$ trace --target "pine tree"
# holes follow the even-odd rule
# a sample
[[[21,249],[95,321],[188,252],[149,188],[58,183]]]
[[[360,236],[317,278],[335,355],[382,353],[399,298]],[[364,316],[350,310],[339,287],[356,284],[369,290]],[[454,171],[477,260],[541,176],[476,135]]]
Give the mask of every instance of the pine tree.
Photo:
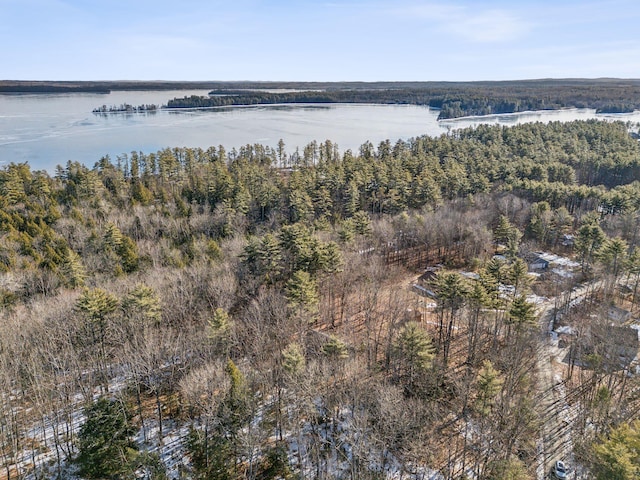
[[[498,460],[490,463],[488,467],[488,471],[485,478],[488,480],[527,480],[531,478],[527,471],[526,467],[520,459],[516,457],[512,457],[504,460]]]
[[[518,295],[513,301],[509,310],[509,325],[515,325],[516,331],[520,333],[523,329],[534,327],[536,323],[535,307],[532,303],[528,302],[523,295]]]
[[[101,398],[85,409],[86,420],[80,429],[78,436],[78,448],[79,454],[76,461],[80,468],[81,475],[90,478],[123,478],[124,473],[134,473],[128,471],[128,465],[134,455],[135,444],[130,439],[135,432],[129,421],[130,416],[124,404],[119,401]]]
[[[601,439],[593,445],[593,472],[597,480],[636,480],[640,474],[640,421],[629,424],[624,423],[611,431],[607,437]]]
[[[436,292],[438,296],[439,322],[439,335],[438,340],[439,346],[443,346],[443,360],[446,366],[449,355],[450,348],[458,312],[464,305],[469,291],[468,287],[462,276],[458,273],[454,272],[439,273],[436,280]]]
[[[118,248],[117,253],[121,257],[123,272],[130,273],[138,270],[140,262],[137,245],[132,239],[126,236],[122,236],[122,245]]]
[[[278,444],[267,449],[259,467],[258,478],[264,480],[287,480],[295,478],[290,468],[287,448],[284,445]]]
[[[352,219],[354,223],[354,228],[357,234],[365,236],[371,234],[372,229],[371,224],[369,217],[367,213],[362,211],[356,211],[353,216]]]
[[[518,228],[511,224],[506,216],[501,215],[498,224],[494,231],[495,240],[505,244],[507,248],[506,253],[510,258],[515,258],[518,251],[519,243],[522,237],[522,233]]]
[[[247,421],[249,412],[249,391],[243,374],[230,358],[225,367],[225,371],[230,381],[230,386],[225,399],[222,404],[220,416],[223,422],[223,427],[226,431],[225,435],[229,438],[235,438],[240,427]]]
[[[574,219],[567,209],[563,206],[553,212],[551,227],[553,232],[554,240],[554,247],[558,241],[562,236],[562,235],[567,234],[571,231]]]
[[[511,264],[508,269],[508,279],[514,287],[514,296],[523,293],[529,284],[528,268],[526,262],[520,258],[516,258]]]
[[[317,315],[319,301],[316,282],[306,271],[296,271],[286,285],[286,295],[291,307],[305,312],[313,318]]]
[[[139,266],[139,257],[136,243],[130,238],[122,233],[118,227],[111,223],[108,223],[104,237],[105,245],[118,255],[120,259],[123,272],[130,273],[136,271]]]
[[[289,202],[289,219],[292,223],[299,222],[305,222],[311,219],[314,211],[314,207],[312,199],[306,191],[302,189],[294,189],[289,192],[288,204]]]
[[[212,318],[208,322],[207,334],[209,338],[214,339],[222,337],[227,335],[232,326],[232,322],[230,320],[229,315],[225,310],[221,308],[217,308],[214,312]]]
[[[89,330],[92,344],[99,344],[99,357],[98,368],[103,387],[108,389],[108,382],[106,374],[107,365],[106,364],[106,337],[108,325],[107,320],[108,316],[115,311],[118,305],[118,301],[115,296],[100,288],[92,289],[85,288],[82,294],[75,303],[74,309],[83,314],[87,320],[86,325]]]
[[[498,220],[498,224],[494,230],[494,235],[496,242],[507,243],[510,237],[512,236],[514,227],[513,226],[505,215],[501,215]]]
[[[265,281],[270,284],[275,283],[278,279],[282,268],[281,263],[282,258],[280,244],[277,238],[270,234],[266,234],[260,241],[257,251],[257,257],[258,263],[257,273],[264,277]]]
[[[205,252],[207,256],[212,262],[217,262],[224,256],[218,242],[212,239],[209,239],[206,244]]]
[[[474,282],[468,295],[469,307],[470,311],[467,317],[468,323],[468,339],[467,362],[470,366],[474,364],[478,342],[481,336],[480,329],[480,320],[482,310],[492,305],[492,300],[485,287],[481,281]]]
[[[344,209],[346,217],[350,217],[354,215],[360,208],[360,193],[356,181],[352,179],[346,186],[346,190],[344,194],[345,199],[344,202]]]
[[[119,228],[115,225],[113,223],[109,223],[106,228],[105,234],[104,236],[105,244],[111,248],[115,251],[119,249],[122,244],[123,235]]]
[[[106,316],[116,310],[118,304],[118,300],[115,296],[100,288],[91,289],[85,288],[82,294],[76,302],[75,309],[86,315],[89,321],[98,323],[104,321]]]
[[[230,382],[230,386],[216,412],[214,424],[202,430],[191,427],[187,436],[186,448],[191,458],[193,478],[205,480],[230,480],[238,478],[238,459],[240,455],[239,446],[239,435],[242,428],[250,418],[248,409],[249,393],[244,377],[233,361],[229,359],[225,367],[225,372]]]
[[[493,405],[495,397],[499,393],[504,381],[499,371],[494,368],[493,363],[486,359],[478,373],[477,381],[478,385],[478,395],[476,403],[476,407],[482,415],[487,415]]]
[[[333,360],[340,360],[348,358],[349,354],[347,346],[344,342],[337,338],[338,337],[331,336],[329,340],[323,345],[322,350],[324,354],[328,357]]]
[[[225,437],[216,435],[211,435],[207,432],[191,427],[187,435],[186,442],[186,451],[190,455],[193,478],[200,480],[232,480],[235,478],[231,467],[232,461],[232,455],[230,442]]]
[[[604,264],[608,272],[616,278],[618,277],[621,270],[626,264],[626,260],[628,252],[628,245],[626,241],[619,237],[611,239],[605,239],[601,246],[596,253],[598,260]]]
[[[352,218],[347,218],[342,222],[338,231],[338,234],[341,240],[345,243],[350,243],[355,237],[355,230],[354,223]]]
[[[638,291],[638,286],[640,282],[640,248],[635,247],[627,257],[624,268],[628,273],[629,276],[634,276],[634,283],[632,299],[632,309],[635,305]]]
[[[590,264],[594,255],[600,248],[606,238],[606,235],[600,226],[596,223],[589,223],[582,226],[578,231],[575,241],[574,248],[580,255],[583,272]]]
[[[544,244],[548,242],[552,223],[552,213],[548,202],[544,201],[542,202],[534,203],[531,207],[531,211],[532,215],[529,226],[529,229],[538,242]]]
[[[151,288],[144,284],[138,284],[134,289],[125,296],[122,303],[123,309],[130,315],[134,315],[146,320],[156,323],[160,321],[162,313],[159,295]]]
[[[298,343],[290,343],[282,352],[282,366],[285,373],[294,378],[301,374],[305,367],[305,357],[302,349]]]
[[[343,258],[339,246],[334,242],[328,242],[321,246],[320,265],[321,270],[326,273],[336,273],[342,271],[343,263]]]
[[[212,317],[208,321],[206,329],[207,338],[208,338],[214,350],[222,354],[228,355],[231,347],[231,336],[234,323],[231,319],[227,311],[221,308],[217,308],[213,313]]]
[[[83,286],[87,275],[79,255],[70,249],[67,249],[67,253],[61,265],[60,271],[62,279],[66,286],[72,288]]]
[[[0,194],[4,196],[9,205],[13,205],[26,200],[25,183],[25,172],[21,170],[21,165],[17,165],[12,163],[1,173],[0,180]],[[28,173],[28,177],[30,177],[30,170]]]
[[[507,263],[505,261],[498,258],[492,258],[487,264],[485,268],[486,274],[497,284],[506,282],[508,271]]]
[[[404,379],[407,387],[410,392],[414,391],[417,385],[418,378],[423,374],[431,367],[435,351],[427,332],[416,322],[408,322],[401,330],[395,343],[395,349],[400,377]]]

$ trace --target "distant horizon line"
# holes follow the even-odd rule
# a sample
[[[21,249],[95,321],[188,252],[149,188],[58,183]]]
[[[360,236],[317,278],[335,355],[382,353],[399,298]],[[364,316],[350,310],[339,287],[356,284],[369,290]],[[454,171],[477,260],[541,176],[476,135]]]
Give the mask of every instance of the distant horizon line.
[[[480,79],[472,80],[293,80],[256,80],[246,79],[226,80],[222,79],[192,80],[134,79],[98,79],[88,80],[66,79],[4,79],[0,80],[0,84],[13,83],[128,83],[247,83],[365,83],[483,83],[520,82],[549,81],[607,81],[611,80],[624,81],[640,81],[640,77],[636,78],[630,77],[542,77],[538,78],[505,79],[497,80]]]

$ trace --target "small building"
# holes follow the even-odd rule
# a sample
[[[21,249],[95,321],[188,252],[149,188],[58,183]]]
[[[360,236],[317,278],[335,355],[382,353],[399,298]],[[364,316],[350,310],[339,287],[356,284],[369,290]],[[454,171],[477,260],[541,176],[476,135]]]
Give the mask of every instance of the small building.
[[[436,266],[431,267],[427,267],[424,272],[418,279],[418,283],[421,285],[426,286],[434,284],[438,273],[440,271],[440,267]]]
[[[529,270],[534,271],[546,270],[549,268],[550,262],[537,254],[533,254],[526,256],[525,261],[526,259]]]
[[[411,285],[411,289],[420,296],[436,299],[437,295],[434,290],[436,289],[437,273],[443,268],[439,265],[428,267],[424,270],[422,275],[419,276],[416,282]]]
[[[412,284],[411,287],[414,292],[421,296],[426,297],[433,299],[437,299],[437,295],[434,291],[423,286],[419,284]]]
[[[606,314],[608,319],[618,324],[623,324],[629,321],[632,317],[631,312],[625,309],[617,307],[612,305],[608,307]]]
[[[629,327],[619,327],[610,327],[600,333],[599,340],[603,343],[609,343],[613,348],[604,351],[605,365],[612,370],[627,367],[637,358],[640,343],[637,330]]]
[[[572,344],[567,360],[575,365],[590,369],[597,368],[607,372],[611,372],[628,368],[637,357],[640,344],[638,330],[624,326],[600,325],[592,325],[588,332],[580,338],[580,340]]]

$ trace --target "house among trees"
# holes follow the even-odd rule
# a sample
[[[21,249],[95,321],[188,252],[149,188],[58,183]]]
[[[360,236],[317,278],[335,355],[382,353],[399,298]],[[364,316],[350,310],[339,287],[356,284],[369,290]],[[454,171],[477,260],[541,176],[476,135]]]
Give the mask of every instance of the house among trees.
[[[422,275],[419,276],[416,283],[412,285],[412,289],[421,296],[436,299],[437,295],[434,290],[435,290],[436,281],[438,272],[442,268],[439,266],[434,266],[430,267],[427,267]]]
[[[419,284],[413,284],[412,287],[413,291],[422,296],[430,298],[435,299],[437,298],[437,294],[434,291]]]
[[[589,330],[575,343],[571,347],[568,358],[569,363],[590,369],[611,372],[628,368],[637,357],[640,344],[637,330],[633,328],[624,326],[612,326],[600,324],[591,326]]]
[[[538,254],[533,253],[524,257],[527,263],[529,271],[534,271],[547,270],[549,266],[549,261],[544,259]]]
[[[418,283],[423,286],[427,287],[430,286],[434,286],[437,276],[438,270],[439,272],[441,268],[437,266],[429,267],[425,269],[423,274],[418,277]]]

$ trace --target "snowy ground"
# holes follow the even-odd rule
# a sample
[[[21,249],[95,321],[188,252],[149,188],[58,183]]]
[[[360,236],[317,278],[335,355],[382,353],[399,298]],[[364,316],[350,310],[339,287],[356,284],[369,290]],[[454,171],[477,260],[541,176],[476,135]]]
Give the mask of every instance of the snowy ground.
[[[535,253],[541,258],[549,262],[551,267],[551,272],[563,278],[571,278],[575,276],[574,270],[580,266],[580,264],[568,258],[550,253],[544,252],[539,252]]]
[[[384,479],[427,480],[445,480],[440,473],[423,465],[404,465],[389,451],[381,451],[368,444],[366,430],[357,435],[351,410],[342,409],[334,420],[323,406],[322,400],[318,398],[314,403],[319,415],[326,417],[326,422],[313,428],[309,423],[303,423],[298,434],[286,431],[284,440],[288,446],[290,463],[294,468],[298,467],[306,479],[315,474],[314,465],[307,461],[298,466],[298,448],[307,460],[310,454],[311,437],[320,431],[323,444],[332,446],[333,458],[327,458],[325,467],[332,478],[350,478],[350,467],[356,450],[366,453],[370,469],[379,473]],[[70,434],[76,436],[85,420],[83,413],[84,400],[78,395],[71,406],[70,422],[61,422],[59,417],[53,416],[37,419],[21,443],[33,448],[24,448],[17,459],[14,472],[28,480],[57,477],[67,479],[79,479],[74,465],[62,459],[58,465],[55,442],[63,443],[63,436]],[[189,467],[189,459],[185,447],[190,425],[186,422],[181,422],[171,419],[162,422],[162,437],[157,419],[147,417],[133,438],[140,451],[157,454],[165,468],[169,479],[183,478]],[[259,409],[247,429],[261,429],[263,421],[263,409]],[[126,383],[123,378],[117,378],[110,389],[111,396],[123,390]],[[270,399],[266,397],[265,402],[270,403]],[[260,455],[257,449],[254,454]]]
[[[536,255],[552,264],[568,268],[576,268],[580,266],[580,264],[568,258],[557,255],[550,253],[542,252]]]

